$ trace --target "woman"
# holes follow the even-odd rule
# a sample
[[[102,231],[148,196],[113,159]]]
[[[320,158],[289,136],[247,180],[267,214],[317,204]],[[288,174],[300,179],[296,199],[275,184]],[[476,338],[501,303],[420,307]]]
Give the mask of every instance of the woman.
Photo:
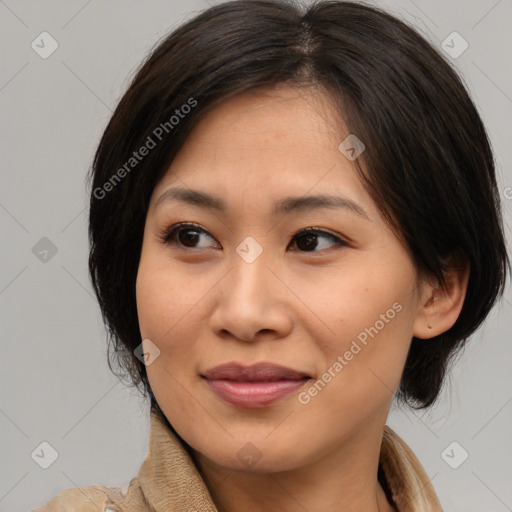
[[[177,29],[158,45],[138,71],[105,130],[93,162],[90,213],[90,273],[116,353],[130,377],[151,400],[150,453],[126,491],[99,486],[64,491],[37,511],[77,510],[284,511],[295,510],[409,512],[442,511],[434,489],[415,454],[385,422],[394,398],[417,409],[431,406],[439,395],[449,360],[481,323],[503,291],[510,264],[506,251],[492,154],[484,126],[459,77],[435,49],[403,22],[373,7],[352,2],[324,1],[305,9],[279,0],[243,0],[215,5]]]

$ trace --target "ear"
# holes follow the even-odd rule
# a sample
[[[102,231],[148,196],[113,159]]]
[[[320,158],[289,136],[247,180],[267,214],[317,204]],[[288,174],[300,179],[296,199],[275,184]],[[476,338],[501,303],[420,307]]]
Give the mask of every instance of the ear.
[[[437,281],[423,282],[417,315],[413,327],[413,336],[422,339],[432,338],[449,330],[455,323],[460,313],[465,299],[470,272],[470,266],[466,258],[458,251],[446,260],[448,268],[444,273],[446,286],[442,287]]]

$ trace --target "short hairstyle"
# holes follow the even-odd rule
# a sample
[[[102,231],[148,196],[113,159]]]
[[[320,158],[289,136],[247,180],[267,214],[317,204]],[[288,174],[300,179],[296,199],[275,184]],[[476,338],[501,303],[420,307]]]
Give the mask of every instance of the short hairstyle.
[[[89,229],[90,245],[89,272],[102,314],[121,374],[151,398],[151,407],[159,410],[142,361],[134,353],[142,341],[138,323],[135,286],[149,201],[155,187],[198,120],[214,106],[239,93],[252,89],[280,84],[321,87],[332,98],[346,127],[367,147],[355,163],[362,182],[391,229],[408,250],[418,275],[435,279],[443,286],[448,256],[461,254],[470,266],[470,279],[460,316],[449,330],[427,341],[413,338],[395,399],[418,410],[434,403],[440,393],[451,359],[484,320],[498,298],[503,294],[510,263],[507,253],[492,150],[484,125],[460,77],[441,53],[402,20],[375,7],[362,3],[335,0],[317,1],[306,6],[287,0],[232,0],[206,9],[158,41],[136,71],[103,133],[90,170],[91,187]],[[146,146],[145,156],[132,153]]]

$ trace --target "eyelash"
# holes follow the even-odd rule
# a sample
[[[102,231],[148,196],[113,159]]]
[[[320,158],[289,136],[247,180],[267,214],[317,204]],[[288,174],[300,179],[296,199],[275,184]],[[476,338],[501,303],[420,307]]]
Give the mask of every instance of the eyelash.
[[[170,246],[178,246],[178,242],[173,237],[181,230],[185,230],[187,228],[192,231],[193,230],[201,234],[205,234],[211,237],[211,235],[197,224],[185,222],[172,225],[166,229],[161,233],[157,235],[161,240],[162,243]],[[301,236],[308,234],[323,236],[334,242],[338,247],[345,247],[349,246],[348,242],[326,231],[313,227],[309,227],[298,231],[291,239],[295,240]],[[200,248],[196,248],[183,246],[179,246],[180,249],[187,250],[202,249]],[[309,253],[322,252],[320,251],[300,251],[298,252]]]

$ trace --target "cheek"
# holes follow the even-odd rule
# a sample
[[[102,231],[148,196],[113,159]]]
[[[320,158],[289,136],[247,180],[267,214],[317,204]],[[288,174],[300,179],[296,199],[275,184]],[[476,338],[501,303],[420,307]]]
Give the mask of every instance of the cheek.
[[[392,272],[375,262],[363,265],[353,265],[348,269],[333,269],[322,278],[303,282],[302,287],[303,294],[321,322],[332,335],[323,337],[325,348],[340,349],[360,334],[363,339],[367,328],[373,331],[376,322],[379,333],[389,333],[406,315],[406,301],[411,288],[406,270],[400,275]],[[394,324],[393,328],[388,327]]]
[[[374,265],[366,266],[364,272],[339,273],[337,279],[324,283],[322,294],[315,295],[323,324],[329,326],[330,334],[315,339],[323,353],[326,371],[337,376],[331,380],[337,384],[329,385],[333,391],[340,392],[350,389],[355,401],[373,396],[379,400],[392,393],[399,383],[412,336],[413,308],[411,301],[411,284],[414,277],[403,266],[403,273],[391,272],[387,269]],[[324,374],[325,380],[329,380],[329,375]]]
[[[198,338],[195,332],[198,324],[194,319],[200,308],[199,302],[201,290],[190,290],[190,279],[157,263],[148,257],[141,259],[138,272],[136,286],[137,307],[140,330],[142,339],[148,339],[158,347],[159,354],[146,368],[146,372],[157,401],[165,410],[167,417],[172,419],[172,422],[180,424],[180,418],[187,418],[194,413],[195,402],[184,389],[188,389],[191,376],[195,374],[195,352],[197,348],[194,340]]]
[[[136,290],[137,308],[140,328],[143,338],[153,338],[164,344],[174,339],[181,339],[175,333],[194,326],[191,320],[197,313],[196,308],[200,307],[200,301],[205,292],[201,287],[202,280],[199,276],[192,277],[165,262],[148,252],[148,255],[142,255],[137,275]]]

